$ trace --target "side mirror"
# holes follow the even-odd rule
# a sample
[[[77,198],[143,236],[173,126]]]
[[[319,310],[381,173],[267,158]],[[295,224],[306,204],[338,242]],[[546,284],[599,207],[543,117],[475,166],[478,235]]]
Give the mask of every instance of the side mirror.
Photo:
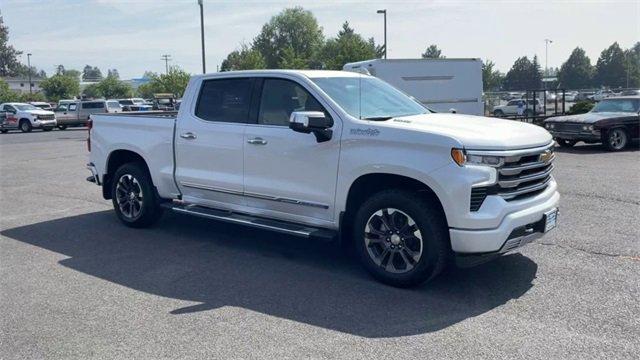
[[[291,112],[289,127],[294,131],[307,134],[312,133],[315,135],[318,142],[324,142],[330,140],[332,136],[332,130],[330,129],[334,124],[333,120],[325,115],[323,112],[311,111],[302,111],[298,112]]]
[[[457,112],[458,111],[454,108],[450,108],[449,111],[451,113],[456,114]]]

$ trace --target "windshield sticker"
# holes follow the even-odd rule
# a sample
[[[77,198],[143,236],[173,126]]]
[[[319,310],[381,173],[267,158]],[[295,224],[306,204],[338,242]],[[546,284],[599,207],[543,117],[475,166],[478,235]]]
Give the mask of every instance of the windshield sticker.
[[[349,130],[351,135],[366,136],[377,136],[381,133],[378,129],[366,128],[368,129],[353,128]]]

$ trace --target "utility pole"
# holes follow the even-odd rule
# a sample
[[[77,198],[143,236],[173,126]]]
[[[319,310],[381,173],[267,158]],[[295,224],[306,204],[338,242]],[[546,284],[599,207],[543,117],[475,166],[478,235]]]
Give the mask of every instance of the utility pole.
[[[198,0],[198,2],[200,9],[201,34],[201,39],[202,59],[202,64],[203,74],[207,73],[206,72],[205,53],[204,27],[203,6],[203,0]]]
[[[387,10],[385,9],[381,9],[383,10],[377,10],[377,13],[380,14],[384,14],[384,58],[387,59]]]
[[[171,57],[171,55],[167,54],[165,54],[161,56],[163,58],[161,59],[165,61],[166,74],[170,73],[169,72],[168,65],[168,61],[172,60]]]
[[[548,47],[550,43],[553,43],[553,41],[549,39],[544,39],[545,43],[545,76],[547,76],[549,75],[548,70]]]
[[[32,81],[31,72],[30,59],[31,53],[29,53],[27,54],[28,66],[28,73],[29,89],[29,93],[32,94]]]

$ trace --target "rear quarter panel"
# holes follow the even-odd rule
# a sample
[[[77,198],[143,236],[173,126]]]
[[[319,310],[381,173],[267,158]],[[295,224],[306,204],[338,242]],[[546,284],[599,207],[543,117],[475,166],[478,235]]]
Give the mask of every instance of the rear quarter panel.
[[[173,198],[178,192],[173,179],[173,132],[175,119],[166,117],[113,115],[101,114],[91,116],[93,123],[93,127],[91,131],[91,148],[90,159],[96,167],[102,180],[107,170],[108,158],[115,150],[128,150],[136,153],[144,159],[149,169],[153,182],[162,198]]]

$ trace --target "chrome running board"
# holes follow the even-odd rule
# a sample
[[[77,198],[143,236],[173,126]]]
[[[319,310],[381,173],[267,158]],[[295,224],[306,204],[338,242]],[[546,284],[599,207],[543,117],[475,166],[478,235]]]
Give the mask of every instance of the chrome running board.
[[[176,212],[211,219],[238,224],[261,229],[273,231],[295,236],[306,238],[317,238],[325,240],[332,240],[337,236],[337,231],[333,231],[328,229],[318,228],[283,221],[264,218],[206,207],[192,204],[183,204],[172,202],[162,204],[163,207]]]

